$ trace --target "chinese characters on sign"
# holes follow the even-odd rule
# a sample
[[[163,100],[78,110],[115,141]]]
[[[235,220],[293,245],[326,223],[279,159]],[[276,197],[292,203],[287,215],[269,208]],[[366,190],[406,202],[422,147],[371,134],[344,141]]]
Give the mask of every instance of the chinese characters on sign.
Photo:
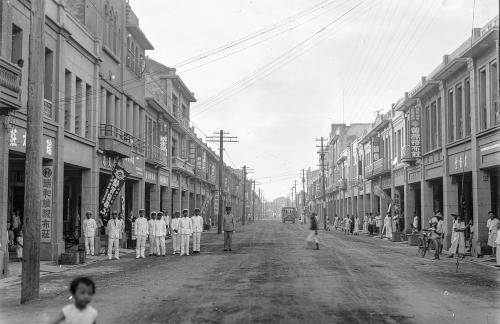
[[[12,125],[9,132],[9,147],[17,150],[26,151],[26,139],[27,137],[26,130],[22,128],[18,128]],[[48,156],[53,156],[54,146],[54,139],[45,136],[42,143],[45,148],[44,154]]]
[[[42,170],[42,198],[41,202],[42,204],[41,227],[41,242],[47,243],[51,242],[52,211],[52,200],[53,190],[52,186],[53,170],[53,166],[44,166]]]
[[[103,195],[101,201],[99,212],[101,218],[105,218],[112,206],[119,193],[124,182],[128,175],[128,174],[124,168],[117,164],[116,164],[112,172],[112,176],[106,187]]]
[[[421,139],[420,130],[421,126],[420,115],[420,106],[414,106],[409,109],[410,117],[410,146],[411,150],[410,153],[412,158],[421,158]]]

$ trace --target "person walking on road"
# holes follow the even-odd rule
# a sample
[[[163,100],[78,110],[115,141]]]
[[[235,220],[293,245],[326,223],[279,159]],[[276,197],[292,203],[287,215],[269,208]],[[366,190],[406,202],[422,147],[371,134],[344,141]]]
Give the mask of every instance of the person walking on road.
[[[495,242],[497,246],[496,249],[496,265],[499,266],[500,266],[500,235],[497,235],[496,241]],[[497,231],[500,230],[500,223],[498,223],[497,226]]]
[[[149,256],[152,256],[157,254],[156,247],[155,226],[156,228],[156,212],[152,212],[148,221],[148,236],[150,247],[149,252]]]
[[[185,255],[189,256],[189,252],[190,236],[192,235],[193,231],[193,226],[192,221],[190,217],[188,217],[188,211],[189,210],[185,209],[182,212],[183,216],[180,220],[179,222],[179,226],[181,237],[181,256]]]
[[[232,251],[232,238],[235,226],[234,225],[234,217],[231,212],[231,206],[226,206],[225,211],[226,209],[226,213],[223,218],[224,243],[224,251]]]
[[[488,236],[488,240],[487,244],[492,248],[492,254],[490,255],[495,255],[496,245],[496,240],[498,233],[498,225],[500,222],[493,211],[489,211],[488,214],[490,218],[487,220]]]
[[[430,222],[431,238],[434,244],[435,251],[435,255],[433,259],[434,260],[440,260],[439,256],[442,248],[442,243],[443,227],[444,226],[440,225],[440,221],[442,221],[442,214],[439,212],[437,212]]]
[[[451,253],[448,258],[453,258],[458,248],[458,256],[463,257],[465,253],[465,233],[466,227],[465,222],[462,217],[456,214],[451,214],[454,218],[453,227],[452,225],[451,246],[449,252]]]
[[[139,217],[135,220],[134,224],[135,228],[134,229],[136,237],[136,259],[141,258],[145,258],[145,252],[146,238],[148,235],[148,222],[144,215],[144,209],[139,209]]]
[[[194,216],[192,217],[193,227],[193,253],[200,253],[200,248],[201,234],[203,230],[203,218],[200,214],[200,209],[195,207],[194,212]]]
[[[157,254],[157,256],[165,256],[166,254],[165,247],[166,225],[166,224],[162,216],[163,216],[161,212],[157,212],[157,218],[155,222],[155,241],[156,245],[155,249]]]
[[[176,211],[173,216],[171,223],[172,236],[173,252],[174,255],[180,253],[180,239],[179,224],[179,220],[180,212]]]
[[[108,259],[111,260],[112,258],[112,254],[113,248],[114,246],[114,258],[118,260],[119,258],[119,240],[121,228],[121,226],[117,217],[118,212],[114,211],[112,213],[112,219],[108,221],[107,227],[108,237]]]
[[[83,222],[84,241],[85,243],[86,255],[94,255],[94,241],[95,233],[97,229],[97,224],[93,218],[92,217],[92,212],[87,210],[86,214],[86,218]]]
[[[383,230],[382,228],[381,236],[384,232],[385,229],[385,236],[388,240],[392,240],[392,219],[390,215],[389,214],[385,216],[384,221]]]
[[[316,250],[319,250],[318,230],[318,221],[316,215],[317,215],[314,211],[312,214],[311,212],[310,223],[310,232],[306,240],[308,242],[312,242],[314,241],[316,246]]]
[[[359,230],[360,226],[359,222],[360,222],[359,218],[356,214],[355,216],[354,221],[354,235],[359,235]]]

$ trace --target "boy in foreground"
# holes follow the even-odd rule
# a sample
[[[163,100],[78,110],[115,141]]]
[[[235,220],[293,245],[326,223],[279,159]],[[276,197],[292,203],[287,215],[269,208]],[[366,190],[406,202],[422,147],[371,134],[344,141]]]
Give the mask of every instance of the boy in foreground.
[[[95,284],[89,277],[78,277],[71,282],[70,290],[74,304],[66,305],[61,311],[57,318],[52,321],[53,324],[63,323],[72,324],[95,324],[98,313],[96,309],[89,305],[95,293]]]

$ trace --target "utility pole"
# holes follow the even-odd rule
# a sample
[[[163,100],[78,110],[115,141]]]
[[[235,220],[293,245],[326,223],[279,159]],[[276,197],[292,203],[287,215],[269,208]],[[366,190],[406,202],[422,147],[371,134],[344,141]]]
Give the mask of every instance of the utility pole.
[[[263,205],[261,193],[261,188],[259,188],[259,196],[260,206],[259,219],[260,219],[264,218],[261,216],[263,216],[262,211],[262,205]]]
[[[252,221],[255,222],[255,180],[253,180],[253,190],[251,191],[252,195]]]
[[[298,209],[298,204],[297,189],[297,182],[298,181],[294,180],[294,184],[295,200],[295,207],[297,211]]]
[[[223,194],[223,182],[224,164],[223,160],[224,142],[238,142],[237,137],[235,136],[225,136],[230,134],[221,130],[218,132],[214,132],[214,136],[210,136],[206,137],[206,142],[219,142],[219,175],[218,179],[219,191],[218,196],[219,194],[218,213],[218,234],[222,233],[223,198],[222,200]]]
[[[326,230],[326,197],[325,190],[326,192],[325,183],[325,167],[324,160],[325,156],[324,149],[324,142],[325,138],[321,137],[322,138],[316,140],[320,141],[321,145],[320,146],[321,170],[322,174],[322,193],[323,209],[322,207],[323,213],[323,219],[324,227]]]
[[[306,170],[302,169],[302,193],[303,199],[302,204],[303,210],[305,213],[305,202],[306,198],[305,191],[305,171]]]
[[[45,48],[44,32],[45,28],[45,0],[31,1],[29,49],[28,85],[27,118],[26,156],[25,177],[24,220],[23,237],[24,235],[22,271],[21,298],[20,302],[23,304],[39,296],[40,248],[42,181],[42,122],[43,92]]]
[[[246,165],[244,166],[243,167],[243,198],[242,217],[242,225],[246,224],[245,223],[246,213],[246,171],[247,173],[246,167],[247,169]]]

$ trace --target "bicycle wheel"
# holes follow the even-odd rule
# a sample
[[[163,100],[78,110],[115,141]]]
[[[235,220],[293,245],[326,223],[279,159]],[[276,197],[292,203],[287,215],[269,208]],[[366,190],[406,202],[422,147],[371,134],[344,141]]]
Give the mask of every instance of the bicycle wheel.
[[[421,237],[419,237],[418,240],[418,249],[417,253],[420,257],[424,258],[426,253],[427,248],[425,240]]]

